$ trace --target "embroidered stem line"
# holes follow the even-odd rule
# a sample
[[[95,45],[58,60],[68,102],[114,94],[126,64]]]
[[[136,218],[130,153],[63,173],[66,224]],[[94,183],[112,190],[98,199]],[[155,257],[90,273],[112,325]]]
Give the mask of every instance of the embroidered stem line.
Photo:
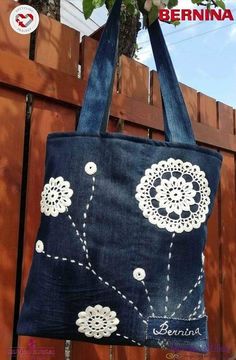
[[[205,314],[205,308],[204,308],[200,315],[197,316],[197,320],[198,319],[204,316]]]
[[[192,313],[189,315],[189,319],[194,318],[195,315],[197,315],[197,313],[201,306],[202,301],[200,300],[199,299],[197,306],[194,307],[196,308],[194,308]]]
[[[76,235],[79,239],[83,246],[82,247],[85,254],[88,266],[85,266],[86,269],[91,271],[92,273],[97,279],[108,287],[109,287],[114,291],[134,309],[138,314],[141,319],[142,319],[143,323],[147,324],[147,323],[144,319],[144,317],[132,300],[129,300],[121,291],[117,289],[117,287],[104,280],[93,268],[90,260],[88,250],[86,236],[86,231],[85,231],[87,224],[86,222],[87,220],[88,211],[90,207],[90,205],[94,197],[95,187],[95,182],[96,180],[94,176],[92,179],[93,181],[91,190],[91,194],[88,202],[86,206],[86,209],[83,215],[84,220],[83,227],[83,238],[82,238],[78,229],[71,215],[69,213],[67,216],[70,221],[72,226],[74,229]]]
[[[169,298],[168,294],[169,290],[170,276],[170,270],[172,254],[173,240],[172,240],[171,240],[169,248],[168,259],[167,272],[166,279],[167,285],[166,283],[166,288],[165,305],[165,313],[169,312],[168,311],[168,304]],[[172,234],[172,239],[175,237],[175,233]]]
[[[86,259],[89,267],[92,267],[89,257],[87,245],[87,243],[86,239],[82,239],[82,236],[81,238],[80,233],[76,226],[75,222],[73,220],[71,215],[67,215],[68,219],[70,220],[71,224],[74,229],[76,235],[79,239],[82,244],[82,248],[85,253]]]
[[[119,337],[123,337],[125,339],[130,341],[139,346],[141,346],[141,343],[134,341],[136,340],[131,339],[128,337],[124,335],[122,335],[118,333],[114,334]]]
[[[150,298],[149,293],[144,280],[142,280],[141,283],[143,284],[145,292],[149,305],[150,309],[152,313],[152,316],[155,316],[154,309],[151,303],[151,299]]]
[[[88,203],[86,205],[84,215],[83,213],[84,222],[82,226],[83,228],[83,233],[82,235],[84,239],[85,239],[87,235],[86,234],[87,219],[88,213],[90,206],[91,203],[94,197],[95,187],[95,183],[96,179],[94,176],[92,179],[92,184],[91,193]],[[85,240],[84,240],[85,242],[87,241]]]
[[[134,305],[134,302],[126,297],[118,288],[106,281],[100,276],[97,273],[92,267],[84,265],[84,264],[73,259],[69,259],[65,257],[54,256],[46,253],[45,251],[42,251],[42,254],[45,254],[46,257],[57,260],[62,261],[67,261],[73,264],[75,264],[79,266],[84,268],[92,273],[96,278],[98,280],[106,286],[110,288],[131,306],[137,313],[145,325],[147,324],[147,322],[144,318],[143,314],[141,313],[136,305]]]
[[[193,287],[189,290],[187,294],[177,306],[175,310],[171,315],[172,318],[176,313],[176,311],[180,309],[180,308],[183,304],[188,298],[191,294],[201,283],[201,281],[204,275],[203,272],[203,267],[201,270],[201,274],[199,275],[197,280]]]
[[[78,229],[70,214],[67,215],[68,219],[70,220],[71,224],[75,231],[76,235],[79,239],[81,241],[83,250],[85,253],[86,259],[89,267],[92,267],[89,257],[88,248],[87,246],[86,235],[87,237],[86,232],[85,230],[87,225],[87,218],[90,205],[94,197],[95,187],[95,183],[96,179],[94,176],[92,179],[92,183],[91,194],[89,198],[88,202],[86,205],[84,215],[83,213],[84,222],[82,226],[83,228],[83,235],[82,233],[83,238],[82,238]]]

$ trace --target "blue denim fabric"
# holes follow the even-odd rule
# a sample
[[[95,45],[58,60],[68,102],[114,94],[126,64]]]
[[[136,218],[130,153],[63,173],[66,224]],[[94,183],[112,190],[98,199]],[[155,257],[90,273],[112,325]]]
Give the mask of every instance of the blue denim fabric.
[[[103,344],[137,345],[203,352],[208,351],[207,320],[204,303],[204,252],[207,230],[206,224],[211,213],[217,189],[222,158],[219,153],[196,145],[184,103],[174,73],[159,25],[155,22],[149,31],[158,34],[160,50],[165,56],[160,60],[161,86],[165,111],[165,127],[167,139],[172,141],[161,142],[118,134],[104,134],[104,124],[108,111],[110,90],[112,83],[116,46],[112,47],[110,55],[111,67],[105,66],[105,95],[96,99],[91,83],[98,90],[100,86],[98,73],[92,71],[83,109],[79,124],[78,131],[73,133],[55,133],[48,136],[47,146],[45,180],[41,203],[42,220],[36,239],[32,265],[18,324],[18,333],[24,335],[77,340]],[[103,39],[102,46],[113,33],[110,28],[115,23],[113,45],[118,33],[119,1],[114,6]],[[95,59],[95,70],[100,58]],[[154,50],[156,61],[159,53]],[[151,44],[155,47],[154,37]]]

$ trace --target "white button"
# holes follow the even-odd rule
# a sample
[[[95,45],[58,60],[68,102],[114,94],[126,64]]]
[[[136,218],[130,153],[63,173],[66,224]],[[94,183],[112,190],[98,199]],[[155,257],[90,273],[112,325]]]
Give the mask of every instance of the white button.
[[[145,279],[146,275],[145,270],[142,268],[136,268],[133,272],[133,276],[137,281],[141,281]]]
[[[44,245],[42,241],[40,240],[39,239],[36,243],[35,250],[36,248],[36,252],[41,253],[44,251]]]
[[[88,175],[92,175],[96,173],[97,171],[97,165],[93,162],[88,162],[85,166],[85,171]]]

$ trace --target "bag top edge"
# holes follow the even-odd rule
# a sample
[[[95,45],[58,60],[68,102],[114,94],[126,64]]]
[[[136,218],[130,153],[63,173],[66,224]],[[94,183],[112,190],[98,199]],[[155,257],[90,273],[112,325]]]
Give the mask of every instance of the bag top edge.
[[[79,134],[75,132],[55,132],[53,133],[49,133],[47,137],[48,141],[67,138],[79,137],[96,138],[115,139],[134,142],[148,144],[146,145],[161,146],[165,146],[169,147],[189,149],[202,152],[215,157],[222,161],[223,157],[218,151],[200,146],[196,144],[196,145],[184,143],[177,143],[165,141],[161,141],[129,135],[116,132],[117,133],[103,133],[98,135],[92,134],[85,134],[81,133]]]

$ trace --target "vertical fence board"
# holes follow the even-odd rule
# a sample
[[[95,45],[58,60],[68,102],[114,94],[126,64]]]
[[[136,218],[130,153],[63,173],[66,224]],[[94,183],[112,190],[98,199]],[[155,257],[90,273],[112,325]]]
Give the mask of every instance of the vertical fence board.
[[[152,129],[150,132],[150,137],[154,140],[163,141],[164,139],[163,131],[164,129],[163,118],[162,99],[160,89],[160,85],[157,73],[156,71],[151,71],[150,74],[150,104],[151,104],[157,108],[157,119],[161,117],[162,123],[162,130],[158,131]]]
[[[84,342],[78,342],[74,341],[73,343],[72,354],[72,360],[109,360],[110,358],[110,347],[105,345],[97,345],[91,344]]]
[[[91,68],[95,55],[98,43],[97,41],[91,38],[84,36],[82,40],[81,47],[81,54],[80,58],[81,64],[81,77],[85,80],[87,80],[88,79]]]
[[[220,349],[221,343],[221,319],[220,298],[221,294],[220,277],[221,270],[220,267],[220,215],[218,203],[219,201],[219,195],[217,195],[215,201],[213,211],[208,224],[208,232],[207,243],[205,253],[206,294],[205,292],[206,309],[208,316],[208,321],[209,341],[210,351],[208,355],[203,358],[209,359],[221,359],[221,353]],[[217,116],[217,106],[215,100],[203,94],[199,93],[198,95],[199,111],[199,120],[200,122],[216,128],[218,127]]]
[[[23,35],[19,34],[13,30],[11,26],[9,21],[9,17],[11,12],[18,4],[11,0],[1,0],[0,3],[0,49],[5,51],[12,52],[18,55],[23,57],[28,58],[29,50],[29,45],[30,35]]]
[[[40,196],[43,185],[46,138],[49,132],[72,131],[75,127],[75,109],[50,102],[50,100],[35,98],[33,102],[33,107],[31,119],[28,177],[26,207],[25,232],[23,265],[22,292],[25,288],[34,248],[35,237],[37,232],[40,220],[40,212],[39,208]],[[35,51],[35,61],[43,64],[60,71],[77,76],[79,57],[79,33],[53,20],[41,15],[40,20],[40,25],[37,32]],[[55,353],[47,357],[47,359],[64,359],[64,340],[42,339],[38,338],[33,340],[36,348],[51,347]],[[32,340],[31,337],[20,337],[19,345],[26,348]],[[33,359],[33,354],[29,354],[29,360]],[[58,90],[63,91],[63,88]]]
[[[189,116],[192,122],[193,121],[197,121],[198,119],[197,97],[197,91],[190,87],[181,83],[180,84],[181,90],[186,104]]]
[[[12,90],[0,88],[0,145],[1,149],[0,164],[0,226],[1,230],[0,235],[0,310],[1,336],[0,359],[10,359],[10,354],[12,343],[12,335],[14,311],[17,254],[20,214],[21,188],[23,159],[24,138],[25,124],[25,96]]]
[[[36,41],[35,58],[36,61],[42,64],[61,71],[71,75],[77,76],[78,70],[78,66],[80,43],[80,36],[79,32],[48,17],[44,15],[40,15],[40,22],[37,31]]]
[[[221,236],[222,258],[222,322],[223,350],[227,350],[223,355],[223,360],[236,355],[236,308],[235,304],[236,294],[236,284],[235,280],[236,276],[236,265],[235,261],[236,253],[236,239],[235,216],[236,210],[235,187],[235,161],[234,154],[224,151],[222,153],[224,157],[222,169],[221,182]],[[219,103],[218,106],[218,114],[219,128],[229,133],[234,134],[234,116],[233,109],[226,105]]]
[[[21,190],[23,159],[25,122],[25,95],[13,91],[5,88],[0,88],[0,126],[1,130],[0,135],[1,154],[0,161],[0,201],[3,205],[0,210],[0,219],[1,231],[0,250],[1,254],[0,263],[0,270],[1,274],[0,285],[0,308],[1,336],[0,359],[10,359],[13,335],[13,325],[14,315],[16,275],[20,213]],[[0,49],[6,51],[19,55],[25,58],[28,58],[30,34],[23,36],[15,32],[11,27],[9,20],[10,13],[16,5],[13,1],[9,0],[0,1]]]
[[[120,61],[120,68],[119,89],[120,93],[121,93],[136,100],[142,101],[146,103],[148,102],[149,76],[149,68],[146,66],[132,59],[128,58],[124,56],[121,56]]]

